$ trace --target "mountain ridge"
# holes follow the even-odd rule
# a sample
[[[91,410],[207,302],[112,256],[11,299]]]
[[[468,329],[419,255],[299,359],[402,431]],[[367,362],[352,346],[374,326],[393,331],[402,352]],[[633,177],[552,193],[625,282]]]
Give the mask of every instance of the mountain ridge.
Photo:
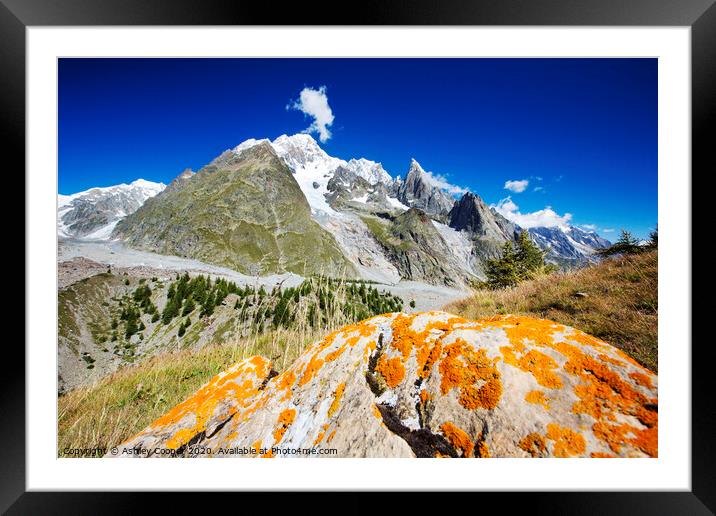
[[[91,240],[107,238],[119,220],[140,208],[146,200],[160,193],[167,186],[162,183],[151,182],[140,178],[129,184],[124,183],[107,187],[96,187],[70,195],[58,195],[58,235],[65,238],[80,237]]]
[[[309,205],[290,171],[267,143],[263,142],[232,156],[206,166],[176,188],[163,193],[120,222],[111,236],[121,238],[130,246],[165,254],[177,254],[232,268],[246,274],[261,275],[279,272],[293,272],[299,274],[352,274],[352,268],[340,252],[332,236],[311,219]]]
[[[275,177],[265,177],[259,182],[275,196],[258,203],[247,197],[243,201],[265,215],[276,210],[283,193],[302,209],[303,230],[308,229],[308,219],[318,224],[318,233],[327,232],[335,245],[328,244],[324,236],[318,239],[342,256],[348,270],[357,269],[363,277],[373,277],[379,269],[394,274],[385,268],[389,261],[394,272],[407,280],[413,277],[409,270],[430,270],[432,259],[421,253],[411,255],[416,262],[406,265],[401,257],[381,240],[383,231],[392,231],[390,220],[412,209],[420,210],[433,220],[438,231],[422,226],[434,240],[435,252],[454,274],[458,284],[469,285],[470,278],[483,279],[485,260],[498,256],[504,243],[515,239],[521,228],[490,207],[476,194],[468,191],[456,199],[438,186],[414,158],[404,176],[393,177],[380,163],[363,158],[345,160],[328,155],[309,134],[288,136],[284,134],[274,139],[248,139],[220,154],[197,172],[187,168],[166,186],[160,184],[135,208],[105,224],[101,238],[121,238],[131,247],[189,256],[239,268],[240,272],[265,273],[285,270],[278,249],[265,234],[260,239],[254,231],[242,232],[244,239],[257,239],[253,251],[237,261],[231,258],[233,244],[209,246],[215,251],[193,249],[205,236],[200,235],[200,226],[168,236],[163,230],[169,226],[177,228],[169,219],[177,217],[191,226],[192,210],[218,213],[229,199],[215,195],[223,187],[209,176],[220,172],[227,181],[234,181],[233,173],[241,174],[239,163],[260,152],[277,158],[270,166]],[[552,228],[531,228],[527,230],[538,246],[549,253],[547,259],[564,267],[584,264],[595,260],[594,250],[610,244],[607,240],[572,225],[564,230]],[[134,215],[135,210],[145,214],[171,204],[185,191],[194,192],[182,202],[180,212],[166,211],[147,226],[129,229],[143,217]],[[417,234],[402,234],[405,245],[415,245]],[[212,183],[217,192],[209,195],[196,185]],[[260,214],[237,210],[236,215],[253,220]],[[58,227],[59,236],[81,238],[89,233],[68,234]],[[71,201],[70,196],[59,196],[60,210]],[[453,285],[456,281],[438,273],[443,285]],[[266,267],[256,263],[266,261],[265,252],[272,264]],[[178,237],[179,241],[159,242],[163,239]],[[448,256],[437,249],[451,249]],[[261,198],[261,192],[256,190],[253,197]],[[332,261],[337,253],[330,251]]]

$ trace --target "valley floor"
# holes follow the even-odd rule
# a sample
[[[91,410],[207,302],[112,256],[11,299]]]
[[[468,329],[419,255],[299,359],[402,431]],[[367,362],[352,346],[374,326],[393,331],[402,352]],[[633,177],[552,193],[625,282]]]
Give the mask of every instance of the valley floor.
[[[262,285],[269,289],[279,284],[286,288],[298,286],[305,278],[292,273],[281,274],[257,277],[245,275],[233,270],[182,257],[163,255],[128,248],[118,241],[85,241],[61,239],[58,244],[58,287],[61,288],[81,279],[103,272],[107,266],[141,276],[162,275],[178,272],[188,272],[192,274],[206,274],[214,278],[223,278],[242,286],[250,285],[258,287]],[[380,290],[385,290],[404,299],[405,312],[434,310],[454,301],[464,298],[469,292],[452,288],[425,284],[419,282],[402,280],[395,284],[377,283],[373,285]],[[411,301],[415,302],[415,308],[410,306]]]

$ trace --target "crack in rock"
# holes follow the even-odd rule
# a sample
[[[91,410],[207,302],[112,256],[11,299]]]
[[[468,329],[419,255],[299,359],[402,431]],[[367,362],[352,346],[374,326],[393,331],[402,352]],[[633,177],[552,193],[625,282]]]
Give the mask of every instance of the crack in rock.
[[[404,440],[418,458],[432,458],[439,456],[458,457],[459,455],[457,451],[444,436],[432,432],[424,425],[428,418],[424,411],[418,398],[416,406],[420,428],[414,429],[407,427],[396,413],[395,407],[387,403],[376,402],[376,406],[381,414],[383,422],[388,430]],[[368,359],[368,366],[365,377],[369,387],[377,399],[388,389],[385,381],[381,374],[375,370],[377,364],[385,349],[384,334],[380,333],[375,350]],[[414,384],[418,390],[424,379],[419,377]]]

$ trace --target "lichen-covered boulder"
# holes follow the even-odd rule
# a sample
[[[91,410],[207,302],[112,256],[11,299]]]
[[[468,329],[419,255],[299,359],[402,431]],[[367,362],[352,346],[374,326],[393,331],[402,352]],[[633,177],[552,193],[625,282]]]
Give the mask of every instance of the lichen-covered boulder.
[[[545,320],[507,315],[473,322],[441,311],[409,315],[388,313],[338,330],[307,349],[289,369],[275,377],[268,361],[258,356],[236,364],[123,445],[113,456],[310,457],[657,457],[658,400],[656,376],[612,346],[578,330]]]

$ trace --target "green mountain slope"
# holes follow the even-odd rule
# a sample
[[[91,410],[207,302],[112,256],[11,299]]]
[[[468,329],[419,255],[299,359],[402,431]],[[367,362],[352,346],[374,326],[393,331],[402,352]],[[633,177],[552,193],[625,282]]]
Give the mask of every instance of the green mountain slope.
[[[291,272],[303,275],[321,274],[355,276],[353,268],[343,255],[333,237],[311,219],[309,205],[288,167],[278,157],[269,144],[260,144],[237,155],[222,156],[176,186],[149,200],[138,210],[117,225],[112,237],[121,237],[129,246],[165,254],[184,256],[232,268],[246,274],[265,274]]]

